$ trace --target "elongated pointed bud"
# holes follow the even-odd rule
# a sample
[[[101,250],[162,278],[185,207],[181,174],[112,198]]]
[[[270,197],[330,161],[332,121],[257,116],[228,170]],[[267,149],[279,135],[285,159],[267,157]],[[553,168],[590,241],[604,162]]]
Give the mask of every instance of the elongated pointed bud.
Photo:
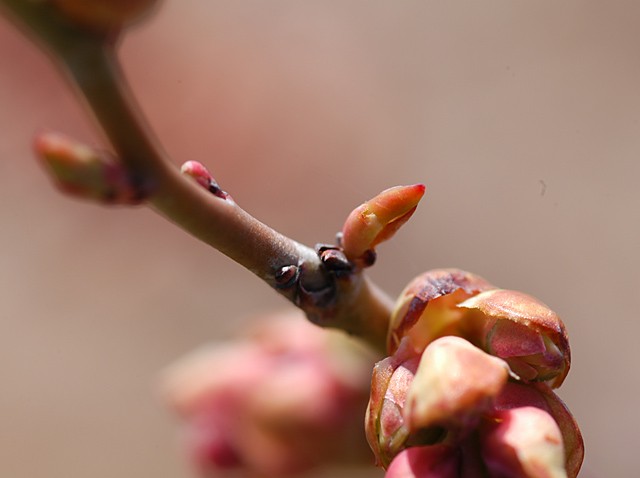
[[[106,152],[97,150],[63,135],[56,133],[45,133],[36,137],[35,144],[35,150],[49,170],[57,186],[63,191],[73,196],[88,199],[107,204],[119,204],[132,205],[139,204],[148,193],[139,181],[135,181],[123,165],[118,162],[115,157]]]
[[[417,370],[409,389],[404,409],[405,423],[411,431],[433,426],[452,426],[462,428],[471,426],[479,420],[480,415],[491,408],[495,399],[505,385],[509,376],[509,368],[504,361],[486,353],[459,337],[447,336],[432,342],[423,353]]]
[[[347,259],[361,266],[369,265],[366,259],[378,244],[391,238],[402,225],[407,222],[415,210],[425,191],[425,186],[421,184],[406,186],[398,186],[385,190],[370,200],[361,205],[352,211],[345,222],[342,231],[342,246]]]

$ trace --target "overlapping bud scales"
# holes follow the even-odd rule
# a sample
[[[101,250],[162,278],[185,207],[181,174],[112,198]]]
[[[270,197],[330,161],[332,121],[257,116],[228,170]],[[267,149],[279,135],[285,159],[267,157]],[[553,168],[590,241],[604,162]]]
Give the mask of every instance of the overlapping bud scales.
[[[515,374],[525,381],[547,381],[554,387],[559,386],[567,375],[570,365],[570,350],[565,327],[559,317],[545,305],[536,299],[520,292],[495,288],[485,280],[470,273],[454,269],[445,269],[426,272],[412,281],[401,294],[393,313],[388,339],[389,350],[393,352],[404,336],[408,337],[416,350],[422,350],[432,341],[439,337],[450,335],[464,337],[478,347],[507,361]]]
[[[401,348],[395,355],[385,358],[374,366],[371,383],[371,395],[365,418],[365,430],[368,442],[374,452],[377,465],[386,468],[397,453],[405,447],[409,434],[408,427],[404,417],[404,408],[409,387],[413,380],[420,358],[414,354],[407,348]]]
[[[409,387],[404,412],[408,427],[412,431],[434,426],[446,426],[451,425],[462,427],[475,426],[479,414],[488,411],[508,380],[509,368],[504,361],[483,352],[465,340],[458,337],[448,336],[439,339],[430,344],[423,353],[413,381]]]
[[[345,255],[354,264],[364,267],[372,263],[371,258],[377,245],[391,238],[402,225],[406,223],[415,211],[419,202],[425,191],[425,186],[421,184],[406,186],[398,186],[387,189],[352,211],[345,222],[342,231],[341,245]]]
[[[93,200],[106,204],[118,204],[129,205],[138,204],[147,196],[143,184],[136,180],[114,156],[104,151],[99,151],[63,135],[56,133],[44,133],[36,137],[35,144],[35,150],[49,170],[56,184],[63,192],[80,198]]]
[[[403,337],[408,337],[415,350],[421,351],[436,338],[448,335],[468,336],[477,334],[481,324],[465,320],[465,310],[457,308],[458,304],[480,292],[495,288],[484,279],[471,273],[455,269],[441,269],[429,271],[413,279],[401,293],[396,303],[391,319],[388,337],[388,352],[394,353]]]
[[[373,360],[372,353],[341,333],[326,331],[307,322],[298,311],[265,317],[246,337],[233,343],[213,346],[182,359],[166,372],[164,389],[167,399],[185,423],[185,446],[192,463],[202,476],[208,476],[216,470],[238,468],[248,476],[274,477],[291,476],[319,466],[340,463],[368,463],[371,459],[362,430],[362,420],[369,392],[370,367]]]
[[[366,421],[367,438],[380,466],[387,468],[386,478],[445,478],[462,476],[526,478],[576,478],[582,462],[585,447],[577,424],[566,407],[550,388],[560,385],[567,373],[570,362],[568,342],[564,326],[556,314],[536,299],[519,292],[497,289],[481,278],[466,272],[452,269],[430,271],[413,280],[400,296],[391,320],[388,343],[390,356],[376,364],[372,380],[372,388]]]
[[[485,322],[483,329],[484,336],[482,346],[492,354],[505,359],[516,374],[525,381],[549,381],[554,388],[559,386],[567,375],[570,365],[570,350],[565,326],[555,312],[536,299],[520,292],[498,289],[494,289],[478,294],[457,306],[469,310],[471,316],[478,317]]]

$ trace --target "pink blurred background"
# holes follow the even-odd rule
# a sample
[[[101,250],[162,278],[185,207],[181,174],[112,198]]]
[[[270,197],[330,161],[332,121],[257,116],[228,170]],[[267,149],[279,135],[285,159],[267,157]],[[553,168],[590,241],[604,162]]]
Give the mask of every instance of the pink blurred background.
[[[131,83],[162,142],[178,163],[194,158],[208,165],[220,183],[245,209],[282,232],[308,244],[331,241],[349,210],[391,184],[426,182],[428,195],[409,225],[392,242],[382,246],[372,276],[394,295],[417,273],[433,267],[458,267],[474,271],[500,286],[526,291],[542,299],[563,317],[571,337],[573,368],[560,392],[578,418],[587,444],[583,477],[634,477],[637,431],[640,427],[636,295],[640,286],[640,195],[638,191],[640,139],[640,3],[632,1],[418,1],[166,1],[156,15],[129,33],[122,45],[122,58]],[[101,137],[47,58],[0,18],[0,380],[0,476],[10,478],[146,476],[184,478],[191,476],[177,445],[175,420],[164,408],[157,391],[158,373],[171,361],[204,342],[232,337],[252,315],[287,304],[250,274],[147,209],[108,209],[72,200],[56,192],[34,159],[29,145],[34,131],[46,126],[98,144]],[[374,469],[357,476],[381,476]],[[340,476],[336,470],[318,476]]]

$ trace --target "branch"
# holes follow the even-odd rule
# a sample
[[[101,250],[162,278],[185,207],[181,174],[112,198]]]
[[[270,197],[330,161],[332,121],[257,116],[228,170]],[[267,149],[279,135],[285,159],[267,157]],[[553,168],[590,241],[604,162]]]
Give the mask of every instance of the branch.
[[[66,168],[72,167],[76,173],[91,164],[93,173],[121,168],[118,178],[125,177],[138,196],[146,198],[158,212],[199,239],[215,248],[251,271],[304,311],[312,322],[324,326],[339,328],[362,338],[379,349],[384,349],[392,301],[368,280],[361,270],[369,264],[359,256],[353,262],[343,255],[339,246],[309,248],[275,231],[248,214],[226,195],[214,194],[202,187],[201,177],[187,166],[186,173],[197,178],[197,182],[184,177],[157,141],[143,116],[125,79],[116,55],[116,49],[124,23],[94,25],[81,23],[56,7],[56,2],[30,2],[23,0],[0,0],[0,4],[19,25],[49,53],[54,63],[62,70],[84,100],[116,152],[117,158],[108,161],[98,153],[71,140],[47,137],[38,139],[37,150],[49,163]],[[367,250],[366,239],[362,254],[372,252],[374,244]]]

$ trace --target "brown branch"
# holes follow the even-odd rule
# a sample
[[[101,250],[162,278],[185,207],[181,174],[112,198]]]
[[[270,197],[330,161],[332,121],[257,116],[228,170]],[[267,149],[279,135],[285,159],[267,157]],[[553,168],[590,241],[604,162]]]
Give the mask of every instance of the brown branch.
[[[326,266],[315,251],[279,233],[257,220],[234,203],[215,196],[182,175],[155,138],[124,78],[115,51],[119,32],[99,33],[77,26],[66,19],[49,3],[14,0],[0,0],[0,7],[4,7],[19,24],[49,52],[54,63],[61,68],[85,102],[117,153],[119,160],[146,193],[153,207],[168,219],[253,272],[306,312],[312,321],[321,325],[340,328],[360,337],[379,348],[384,348],[391,301],[367,280],[360,269],[356,268],[348,274],[340,273]]]

